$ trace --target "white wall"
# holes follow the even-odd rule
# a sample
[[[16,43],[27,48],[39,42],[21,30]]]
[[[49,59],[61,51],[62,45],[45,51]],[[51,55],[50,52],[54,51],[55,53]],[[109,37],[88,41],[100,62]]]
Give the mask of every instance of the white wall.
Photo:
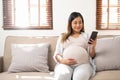
[[[84,18],[85,22],[85,28],[86,32],[90,34],[92,30],[95,30],[96,24],[95,26],[96,22],[96,0],[53,0],[53,30],[3,30],[2,27],[3,18],[2,13],[2,0],[0,0],[0,55],[3,55],[4,49],[4,42],[6,37],[12,35],[23,36],[21,35],[30,36],[52,36],[56,35],[55,36],[60,34],[61,33],[66,31],[66,28],[68,17],[69,16],[71,12],[76,11],[81,12]],[[106,30],[104,31],[99,31],[99,34],[106,35],[104,34],[113,35],[120,34],[120,31],[118,30],[108,31],[110,30]]]

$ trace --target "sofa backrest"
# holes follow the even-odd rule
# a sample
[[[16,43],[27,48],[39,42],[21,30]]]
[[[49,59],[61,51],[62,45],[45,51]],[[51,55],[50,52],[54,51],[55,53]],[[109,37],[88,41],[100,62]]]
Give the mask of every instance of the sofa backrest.
[[[21,36],[8,36],[5,41],[4,53],[3,62],[3,70],[6,71],[8,70],[9,64],[10,66],[12,56],[11,55],[11,44],[15,43],[22,44],[28,44],[37,43],[41,43],[46,42],[50,44],[49,56],[48,54],[49,57],[48,58],[48,63],[50,71],[54,70],[55,64],[54,59],[53,61],[53,56],[56,44],[56,43],[58,36],[38,36],[34,37],[28,36],[27,37]]]

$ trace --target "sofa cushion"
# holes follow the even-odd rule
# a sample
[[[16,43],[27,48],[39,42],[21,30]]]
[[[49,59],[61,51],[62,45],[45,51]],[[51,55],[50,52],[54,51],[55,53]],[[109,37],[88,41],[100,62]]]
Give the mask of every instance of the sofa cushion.
[[[94,76],[89,80],[120,80],[120,75],[119,77],[120,73],[120,70],[109,70],[107,71],[103,71],[97,72],[95,76]]]
[[[119,61],[120,57],[120,36],[115,36],[117,37],[109,38],[101,38],[97,40],[97,42],[95,52],[96,53],[95,62],[97,70],[98,71],[109,70],[113,70],[120,69],[120,59]]]
[[[45,43],[40,43],[42,44],[12,44],[11,51],[12,49],[12,61],[10,66],[8,70],[8,72],[21,72],[26,71],[24,72],[32,71],[30,72],[35,71],[46,72],[50,71],[48,69],[48,54],[49,44]]]
[[[9,74],[6,72],[2,72],[4,73],[0,73],[0,80],[53,80],[54,79],[53,76],[53,72],[43,73],[45,72],[27,72],[13,73]]]
[[[56,42],[58,38],[58,36],[8,36],[7,38],[6,36],[5,43],[4,53],[3,62],[4,62],[3,65],[4,66],[3,71],[7,71],[11,62],[12,57],[11,52],[11,44],[33,44],[46,43],[46,42],[50,44],[50,47],[48,57],[49,55],[48,60],[49,70],[52,71],[53,71],[55,66],[55,62],[53,58],[54,50],[55,50]]]

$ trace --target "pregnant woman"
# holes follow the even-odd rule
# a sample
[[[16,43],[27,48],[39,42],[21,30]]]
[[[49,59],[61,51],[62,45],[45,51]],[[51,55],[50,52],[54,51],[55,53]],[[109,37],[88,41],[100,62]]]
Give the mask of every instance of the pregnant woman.
[[[88,36],[84,31],[84,20],[82,16],[79,12],[72,12],[69,17],[68,21],[67,32],[59,36],[56,46],[56,49],[54,55],[54,59],[56,62],[57,63],[55,67],[54,73],[55,80],[89,80],[91,76],[93,76],[95,73],[95,66],[93,60],[92,60],[95,56],[95,50],[96,40],[92,40],[92,39],[89,41]],[[92,44],[88,44],[88,40],[89,42]]]

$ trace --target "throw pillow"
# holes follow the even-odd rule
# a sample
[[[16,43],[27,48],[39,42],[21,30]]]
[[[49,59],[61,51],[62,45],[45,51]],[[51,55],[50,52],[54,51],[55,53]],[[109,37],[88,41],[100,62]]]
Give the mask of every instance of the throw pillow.
[[[77,65],[85,63],[88,63],[89,58],[87,57],[89,57],[87,52],[84,48],[77,46],[70,46],[66,48],[63,53],[63,57],[69,59],[75,59],[77,62],[76,66]]]
[[[11,48],[12,54],[12,60],[8,70],[8,72],[31,72],[35,71],[46,72],[50,71],[47,69],[49,69],[48,64],[48,54],[49,44],[45,43],[40,43],[42,44],[12,44]]]
[[[120,57],[120,36],[112,38],[102,38],[97,40],[96,49],[95,48],[96,56],[94,60],[96,65],[96,70],[98,71],[109,70],[113,70],[120,69],[120,59],[119,61]]]

